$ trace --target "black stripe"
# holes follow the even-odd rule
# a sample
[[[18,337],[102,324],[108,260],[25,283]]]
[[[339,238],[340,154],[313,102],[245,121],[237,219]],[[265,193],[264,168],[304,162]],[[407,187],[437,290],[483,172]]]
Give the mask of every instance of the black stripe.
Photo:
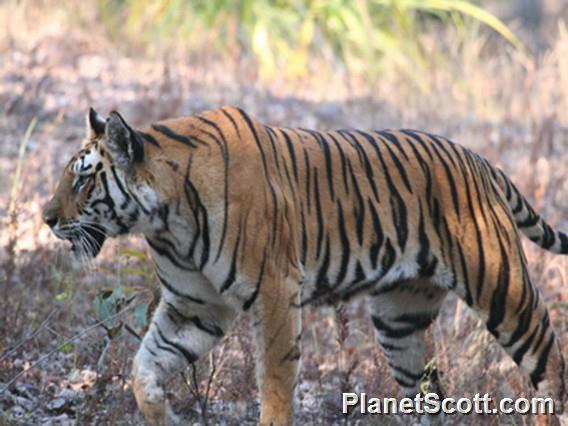
[[[535,337],[539,327],[535,327],[532,333],[527,337],[523,343],[514,353],[512,359],[519,365],[521,364],[525,354],[529,349]],[[509,343],[512,345],[514,342],[512,338]]]
[[[301,261],[302,265],[305,265],[307,257],[308,245],[308,239],[306,226],[305,221],[305,217],[303,209],[302,208],[300,212],[301,220]]]
[[[437,155],[440,162],[445,172],[446,177],[450,190],[451,197],[456,215],[459,219],[460,215],[460,210],[459,199],[456,182],[455,182],[453,174],[449,166],[446,161],[440,153],[434,143],[432,146],[434,151]]]
[[[154,344],[158,349],[163,350],[177,356],[179,354],[175,350],[169,347],[161,345],[158,341],[154,333],[152,335],[152,340]]]
[[[279,156],[278,157],[278,152],[276,147],[276,143],[274,139],[275,137],[277,140],[277,136],[273,129],[267,126],[264,126],[265,131],[266,130],[272,151],[276,168],[281,176],[280,172],[281,172]]]
[[[405,351],[408,349],[403,347],[394,345],[384,342],[380,342],[381,347],[385,350],[388,351]]]
[[[249,298],[243,305],[243,310],[246,311],[250,309],[250,308],[256,300],[259,294],[260,289],[264,276],[265,266],[267,255],[265,247],[263,259],[261,264],[261,268],[253,294]]]
[[[347,162],[345,154],[341,145],[337,139],[331,133],[327,133],[327,134],[332,140],[338,151],[341,162],[341,174],[343,179],[344,187],[346,193],[349,193],[349,189],[347,181]]]
[[[401,143],[401,139],[388,131],[384,131],[380,132],[375,132],[378,133],[390,142],[392,143],[392,145],[396,147],[400,154],[404,157],[406,161],[410,161],[410,160],[404,149],[402,148]]]
[[[359,260],[357,260],[355,268],[355,275],[352,284],[356,284],[366,280],[366,274]]]
[[[497,235],[501,254],[501,265],[496,288],[493,293],[489,315],[486,325],[488,329],[494,336],[498,337],[497,327],[501,324],[505,316],[506,303],[508,290],[510,282],[510,266],[507,254],[499,235]]]
[[[418,143],[422,147],[429,157],[431,161],[435,160],[428,146],[424,140],[419,133],[413,130],[404,129],[400,131],[410,138]],[[384,131],[379,131],[375,132],[386,138],[389,134],[392,138],[393,136],[388,133]]]
[[[401,314],[393,319],[393,321],[405,323],[412,326],[414,329],[419,330],[427,328],[433,321],[437,314],[437,312],[414,312],[412,313],[405,313]]]
[[[407,209],[406,205],[403,199],[395,189],[390,189],[396,191],[391,194],[391,205],[394,211],[393,210],[395,224],[398,244],[401,250],[401,252],[404,251],[408,237],[408,232]]]
[[[373,241],[370,247],[369,254],[371,263],[373,269],[376,269],[378,262],[378,256],[384,240],[384,235],[383,233],[379,216],[377,213],[373,203],[369,197],[368,201],[369,211],[370,209],[374,233]]]
[[[413,192],[406,170],[398,158],[392,150],[388,144],[383,144],[389,153],[391,158],[401,177],[408,191],[411,193]],[[365,132],[361,131],[356,131],[362,135],[375,150],[378,150],[377,143],[376,139],[371,135]],[[393,136],[392,138],[398,142],[397,138]]]
[[[162,341],[168,345],[176,349],[180,353],[181,353],[189,364],[192,364],[198,360],[198,357],[192,352],[188,350],[181,345],[177,343],[167,339],[158,326],[155,322],[155,326]]]
[[[142,131],[137,131],[138,135],[144,140],[157,147],[161,147],[160,146],[157,140],[151,135]]]
[[[319,189],[318,169],[316,168],[314,171],[314,189],[315,205],[317,220],[317,234],[316,241],[317,239],[316,259],[320,258],[321,249],[323,241],[324,229],[324,221],[323,212],[321,204],[321,199]]]
[[[204,332],[213,336],[219,338],[224,336],[224,331],[217,325],[213,323],[204,323],[197,315],[191,318],[192,323],[199,329]]]
[[[183,298],[192,302],[198,304],[202,305],[205,304],[205,301],[199,298],[194,297],[182,292],[178,290],[164,278],[161,274],[157,273],[157,275],[161,283],[168,291],[177,296]]]
[[[349,241],[345,227],[344,215],[342,205],[338,199],[337,203],[339,236],[341,245],[341,260],[339,272],[337,276],[336,281],[337,285],[343,282],[347,274],[350,256],[351,253]]]
[[[131,200],[131,198],[129,194],[125,191],[124,187],[117,174],[116,170],[114,166],[111,166],[111,171],[115,180],[117,186],[119,190],[122,194],[125,199],[124,203],[120,205],[123,210],[127,207]]]
[[[412,388],[417,384],[414,382],[408,382],[401,378],[396,376],[394,376],[394,378],[398,384],[402,387],[408,388]]]
[[[537,387],[538,383],[543,380],[543,376],[546,369],[546,366],[551,349],[555,342],[554,336],[555,335],[551,333],[549,340],[541,354],[538,360],[536,367],[530,375],[531,381],[533,386]],[[562,382],[564,381],[562,375],[561,377]],[[561,371],[557,372],[561,374]]]
[[[349,172],[354,189],[356,200],[357,198],[357,204],[354,204],[353,207],[354,214],[356,221],[356,228],[358,240],[360,245],[364,244],[363,243],[363,232],[365,213],[365,207],[363,199],[360,188],[355,175],[352,168],[351,163],[348,163]]]
[[[378,201],[379,196],[373,171],[370,161],[365,150],[361,145],[358,138],[352,132],[340,130],[337,132],[349,143],[354,147],[358,155],[372,190],[375,197]],[[348,140],[351,139],[352,143]]]
[[[291,160],[294,177],[296,181],[297,184],[299,180],[298,175],[298,168],[296,156],[293,144],[290,137],[287,132],[283,129],[279,129],[283,135],[289,154]]]
[[[327,179],[332,201],[336,200],[335,199],[335,191],[333,183],[333,175],[332,160],[331,153],[328,141],[324,138],[328,135],[324,134],[321,136],[322,140],[322,148],[324,153],[325,161],[326,165]]]
[[[549,325],[549,318],[547,314],[545,312],[545,316],[541,322],[540,333],[538,338],[533,347],[532,353],[535,354],[542,343],[545,336],[548,330]]]
[[[210,249],[210,241],[208,215],[207,211],[201,200],[197,190],[189,178],[191,159],[189,160],[184,181],[184,190],[189,207],[193,214],[196,228],[189,250],[188,256],[193,259],[197,243],[201,238],[202,244],[202,248],[200,260],[198,266],[201,271],[209,259]]]
[[[133,198],[136,203],[144,213],[148,215],[150,212],[138,198],[132,191],[128,191],[129,195]]]
[[[387,237],[385,245],[385,252],[382,258],[381,263],[382,267],[382,271],[383,277],[387,272],[393,265],[395,261],[396,257],[396,252],[394,248],[391,243],[390,238]]]
[[[384,158],[380,150],[376,144],[372,144],[375,150],[376,155],[382,166],[382,172],[386,180],[390,195],[390,202],[394,213],[393,217],[397,235],[397,241],[401,251],[404,251],[408,236],[407,210],[406,205],[391,177]],[[369,135],[364,132],[365,137],[371,141],[374,139]]]
[[[175,132],[168,127],[164,125],[160,124],[152,124],[151,127],[156,131],[166,136],[167,137],[177,141],[193,148],[197,148],[197,145],[192,142],[190,138]]]
[[[219,260],[225,242],[228,225],[229,207],[228,199],[229,187],[229,157],[227,141],[223,132],[217,123],[202,116],[197,116],[197,118],[207,125],[214,128],[221,138],[219,142],[214,135],[208,132],[205,132],[212,138],[213,138],[219,147],[222,153],[224,164],[224,202],[223,225],[219,244],[216,256],[215,261]],[[226,115],[228,114],[224,111],[223,111]],[[229,116],[231,120],[233,119]]]
[[[460,260],[460,263],[463,274],[463,279],[462,281],[464,286],[465,292],[465,301],[470,308],[473,304],[473,300],[470,287],[470,280],[468,266],[466,262],[464,252],[461,243],[456,242],[457,249]]]
[[[478,277],[476,289],[476,301],[480,298],[485,282],[486,265],[485,264],[485,251],[483,241],[483,236],[478,221],[478,216],[473,206],[473,199],[470,190],[475,192],[478,208],[485,224],[488,224],[488,219],[485,212],[486,209],[481,198],[481,192],[478,185],[471,187],[467,184],[466,189],[466,197],[469,209],[470,217],[475,229],[476,241],[478,252]],[[477,182],[481,179],[478,172],[477,164],[472,157],[470,152],[466,151],[465,153],[467,164],[471,173],[474,174],[474,181]]]
[[[544,239],[543,237],[542,247],[547,250],[549,249],[555,244],[556,240],[555,232],[554,231],[547,223],[543,222],[542,224],[544,231]]]
[[[326,134],[314,131],[309,131],[318,141],[322,150],[324,155],[326,175],[327,180],[331,198],[333,202],[335,199],[335,193],[334,189],[333,180],[332,159],[328,142],[325,138]]]
[[[240,134],[239,129],[236,122],[230,113],[230,108],[228,112],[225,108],[222,108],[221,110],[224,115],[230,120],[239,138],[241,137]]]
[[[564,234],[566,233],[559,232],[558,234],[561,244],[560,254],[568,254],[568,235]]]
[[[425,328],[404,327],[398,328],[393,328],[376,316],[371,316],[372,321],[376,329],[388,338],[398,339],[407,337],[418,331]]]
[[[440,137],[430,133],[426,134],[428,135],[435,145],[436,146],[440,148],[446,155],[452,164],[454,168],[458,168],[457,162],[456,162],[455,158],[451,155],[450,154],[446,147],[446,145],[450,146],[454,144],[448,140],[448,139]]]
[[[418,373],[414,373],[402,367],[392,363],[391,368],[397,373],[399,373],[403,375],[407,378],[411,380],[415,383],[419,380],[420,380],[423,374],[422,372]]]
[[[326,241],[324,254],[322,263],[318,271],[316,281],[316,286],[324,285],[324,286],[329,284],[329,281],[327,277],[327,272],[329,267],[330,261],[330,247],[329,236],[327,236]]]
[[[520,220],[516,222],[517,226],[520,228],[529,228],[534,226],[538,224],[541,218],[537,215],[533,215],[529,213],[528,217],[525,220],[521,221]]]
[[[220,289],[220,293],[224,292],[231,287],[231,285],[235,282],[236,276],[236,269],[237,255],[240,243],[241,238],[242,230],[239,225],[239,227],[236,240],[235,245],[233,249],[232,258],[230,269],[226,279]]]
[[[425,231],[424,214],[421,201],[419,199],[419,213],[418,236],[418,242],[420,248],[416,260],[420,270],[421,275],[427,266],[429,261],[430,251],[430,242],[427,235]]]
[[[305,179],[305,187],[307,204],[307,208],[308,214],[311,214],[311,167],[307,151],[304,147],[303,152],[304,161]]]
[[[217,325],[212,323],[208,324],[204,323],[198,316],[193,316],[189,317],[180,312],[171,302],[167,302],[168,309],[171,311],[184,322],[190,322],[194,324],[198,329],[208,334],[218,338],[222,337],[224,334],[223,330]],[[170,318],[175,325],[177,323],[170,317]]]
[[[255,127],[251,119],[246,112],[239,108],[237,110],[245,121],[248,127],[252,134],[260,154],[261,159],[263,166],[264,175],[267,182],[270,190],[273,203],[273,215],[272,238],[273,243],[276,241],[277,229],[278,224],[277,219],[278,204],[277,199],[276,192],[271,179],[270,180],[268,166],[266,156],[257,132]]]

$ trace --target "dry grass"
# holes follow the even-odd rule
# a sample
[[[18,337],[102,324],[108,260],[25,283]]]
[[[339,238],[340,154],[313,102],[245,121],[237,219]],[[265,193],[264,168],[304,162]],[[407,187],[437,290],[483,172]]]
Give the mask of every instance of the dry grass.
[[[429,129],[471,147],[506,170],[537,208],[555,225],[568,230],[568,34],[565,23],[558,22],[548,48],[539,61],[516,57],[480,35],[458,50],[443,33],[425,43],[438,42],[455,51],[452,61],[429,71],[427,93],[417,91],[391,75],[370,85],[341,74],[308,77],[302,82],[276,78],[269,87],[258,85],[248,62],[228,67],[215,60],[190,61],[170,55],[161,60],[132,59],[118,54],[95,28],[88,34],[78,26],[62,34],[69,22],[38,14],[35,30],[24,38],[22,28],[30,28],[30,16],[10,2],[0,5],[0,27],[10,35],[0,43],[0,188],[12,187],[22,137],[34,118],[39,121],[26,146],[16,206],[10,211],[9,191],[0,192],[0,312],[0,389],[18,374],[22,374],[7,392],[0,392],[0,422],[33,423],[76,420],[78,424],[140,424],[130,389],[129,364],[138,342],[127,332],[112,338],[100,371],[96,371],[108,333],[98,326],[72,341],[73,337],[97,323],[92,303],[99,288],[141,285],[140,278],[122,275],[127,260],[117,254],[121,246],[145,250],[140,242],[130,238],[107,245],[96,271],[74,272],[67,263],[66,252],[41,223],[40,211],[62,168],[83,134],[83,115],[89,104],[104,113],[115,107],[136,124],[226,104],[239,104],[269,124],[318,128],[351,127],[373,128],[406,127]],[[304,312],[303,364],[298,393],[299,423],[344,424],[339,408],[341,388],[361,390],[379,397],[399,394],[388,373],[361,301],[335,312],[331,309]],[[532,394],[527,381],[493,341],[480,322],[465,306],[449,299],[431,333],[447,394],[458,397],[487,392],[494,397]],[[253,365],[254,348],[245,316],[215,352],[216,372],[209,390],[209,423],[253,424],[258,415]],[[527,243],[526,248],[533,278],[551,309],[551,320],[568,355],[568,260],[544,253]],[[199,362],[196,375],[201,395],[189,390],[182,376],[173,377],[169,387],[176,411],[201,422],[200,399],[207,384],[209,359]],[[531,418],[483,418],[489,424],[533,424]],[[455,424],[478,424],[479,418],[451,418]],[[353,417],[350,423],[369,424],[369,419]],[[50,352],[49,357],[34,368],[27,368]],[[389,419],[393,424],[407,423],[409,418]],[[77,11],[83,17],[89,11]]]

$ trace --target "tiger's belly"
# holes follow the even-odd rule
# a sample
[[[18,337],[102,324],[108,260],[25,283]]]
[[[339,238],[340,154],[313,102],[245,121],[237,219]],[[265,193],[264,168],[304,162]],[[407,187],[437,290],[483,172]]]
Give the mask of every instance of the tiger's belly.
[[[387,249],[374,265],[367,256],[361,255],[339,260],[324,259],[313,267],[304,269],[305,273],[302,288],[302,305],[313,305],[332,304],[349,300],[356,296],[368,293],[379,293],[403,281],[423,277],[433,278],[434,281],[446,281],[446,279],[440,280],[441,264],[434,258],[430,258],[429,262],[419,262],[419,256],[412,250],[400,255],[392,246],[392,250]]]

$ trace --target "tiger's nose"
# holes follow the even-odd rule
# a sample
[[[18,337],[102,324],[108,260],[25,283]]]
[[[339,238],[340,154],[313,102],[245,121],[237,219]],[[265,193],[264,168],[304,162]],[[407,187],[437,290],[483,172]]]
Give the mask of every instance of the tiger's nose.
[[[48,211],[44,211],[42,217],[43,221],[51,228],[52,228],[56,225],[58,221],[58,217],[54,214]]]

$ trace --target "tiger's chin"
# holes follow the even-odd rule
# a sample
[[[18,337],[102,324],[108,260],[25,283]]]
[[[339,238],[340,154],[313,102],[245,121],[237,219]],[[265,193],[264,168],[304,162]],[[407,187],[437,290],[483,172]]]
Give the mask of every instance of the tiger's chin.
[[[100,252],[102,248],[102,244],[100,245],[86,247],[81,244],[77,242],[71,242],[70,252],[72,257],[75,262],[80,263],[87,263],[97,257]]]
[[[82,238],[76,238],[70,239],[71,245],[70,250],[73,263],[79,267],[89,265],[97,256],[100,252],[106,240],[106,234],[102,228],[100,229],[92,227],[88,229],[83,230]]]

